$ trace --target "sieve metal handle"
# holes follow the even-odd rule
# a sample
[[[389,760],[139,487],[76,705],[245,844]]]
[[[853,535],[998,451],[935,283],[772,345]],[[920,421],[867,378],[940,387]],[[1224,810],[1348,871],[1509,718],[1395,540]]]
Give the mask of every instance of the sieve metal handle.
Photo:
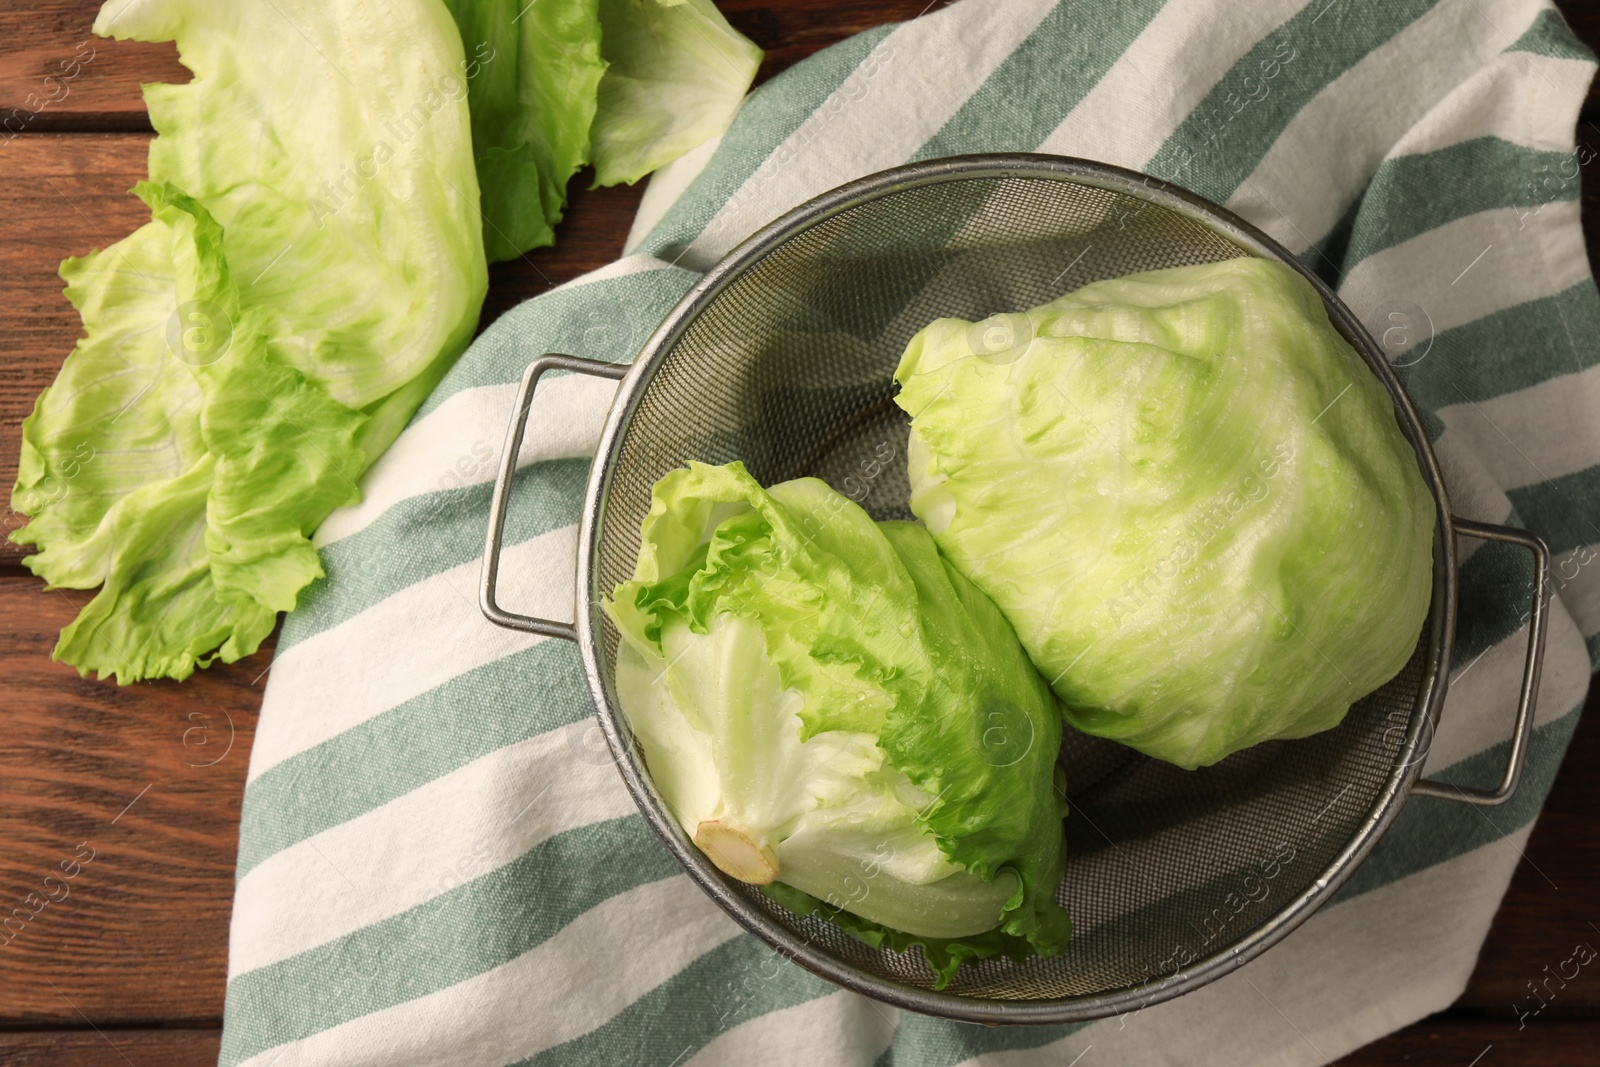
[[[1529,635],[1522,681],[1507,766],[1500,785],[1493,791],[1423,779],[1415,782],[1412,793],[1484,806],[1500,805],[1515,792],[1523,770],[1532,729],[1546,639],[1550,552],[1543,540],[1531,533],[1521,529],[1453,518],[1452,523],[1456,534],[1521,546],[1533,553],[1535,562],[1534,593],[1530,614]]]
[[[546,371],[557,369],[614,380],[623,379],[631,368],[631,364],[615,364],[548,352],[533,360],[523,375],[494,487],[480,588],[480,609],[491,622],[506,628],[577,641],[575,624],[525,615],[503,609],[497,603],[496,590],[504,530],[516,468],[537,382]]]

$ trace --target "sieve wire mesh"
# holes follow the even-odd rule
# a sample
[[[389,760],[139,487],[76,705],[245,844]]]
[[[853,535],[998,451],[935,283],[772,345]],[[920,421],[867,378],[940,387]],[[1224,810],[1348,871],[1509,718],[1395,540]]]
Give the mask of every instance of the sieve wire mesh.
[[[909,338],[937,316],[970,319],[1029,308],[1100,278],[1239,256],[1246,250],[1198,222],[1141,197],[1060,179],[986,175],[896,189],[796,232],[734,277],[686,326],[649,381],[609,457],[611,481],[599,503],[592,603],[631,575],[651,486],[690,458],[715,465],[739,458],[764,485],[806,474],[821,477],[879,518],[910,518],[905,461],[908,420],[892,402],[892,373]],[[988,961],[963,967],[948,992],[991,1001],[1096,996],[1136,986],[1238,944],[1312,886],[1367,821],[1395,769],[1428,679],[1430,633],[1425,630],[1406,669],[1354,707],[1341,727],[1308,739],[1259,745],[1193,773],[1068,729],[1062,753],[1068,781],[1067,862],[1059,897],[1073,919],[1076,934],[1066,954],[1024,962]],[[927,989],[934,980],[920,956],[872,949],[818,917],[799,918],[749,887],[730,882],[758,908],[823,952],[868,974]],[[603,673],[614,663],[617,635],[602,619],[599,654]]]

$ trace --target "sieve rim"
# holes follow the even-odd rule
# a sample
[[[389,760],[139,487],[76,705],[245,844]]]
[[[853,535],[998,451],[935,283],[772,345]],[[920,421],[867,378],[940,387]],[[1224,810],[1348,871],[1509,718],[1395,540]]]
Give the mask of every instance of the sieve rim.
[[[900,166],[851,181],[792,208],[739,243],[692,286],[649,337],[620,385],[600,436],[583,503],[578,539],[574,628],[597,717],[619,771],[640,812],[692,880],[742,927],[793,962],[844,988],[921,1014],[974,1023],[1043,1025],[1085,1021],[1134,1012],[1198,989],[1261,954],[1307,920],[1342,886],[1394,821],[1423,769],[1416,749],[1435,727],[1448,685],[1448,664],[1454,641],[1458,575],[1454,525],[1440,469],[1418,414],[1371,334],[1331,288],[1279,243],[1228,210],[1183,187],[1143,173],[1088,159],[1029,153],[994,153],[939,158]],[[1306,889],[1246,936],[1173,974],[1111,992],[1025,1000],[994,999],[930,990],[878,976],[827,953],[777,922],[742,893],[688,840],[655,790],[619,723],[619,700],[601,662],[602,639],[598,557],[607,499],[624,435],[656,373],[694,321],[726,287],[791,238],[843,212],[904,191],[942,182],[1005,178],[1070,182],[1133,197],[1178,213],[1238,246],[1244,254],[1274,260],[1296,271],[1318,291],[1331,322],[1360,355],[1389,393],[1400,429],[1411,446],[1435,506],[1434,572],[1426,657],[1417,700],[1389,776],[1369,812],[1340,851]]]

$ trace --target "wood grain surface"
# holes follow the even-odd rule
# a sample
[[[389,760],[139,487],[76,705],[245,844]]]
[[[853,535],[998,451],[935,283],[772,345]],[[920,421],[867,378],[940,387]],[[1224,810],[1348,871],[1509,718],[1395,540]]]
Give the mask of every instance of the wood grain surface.
[[[85,680],[48,657],[56,635],[89,594],[46,590],[22,568],[19,548],[0,547],[0,914],[16,907],[32,917],[0,947],[0,1064],[213,1064],[217,1055],[240,796],[271,645],[239,665],[212,668],[181,684],[161,682],[125,687]],[[0,485],[15,478],[17,427],[80,333],[55,272],[60,259],[115,242],[148,217],[126,190],[144,175],[150,128],[138,90],[140,82],[186,80],[173,47],[94,38],[95,0],[8,0],[0,13],[0,330]],[[1600,709],[1593,689],[1586,714],[1463,997],[1450,1009],[1340,1060],[1343,1065],[1566,1065],[1600,1063],[1600,982],[1574,983],[1542,1013],[1519,1028],[1513,1009],[1546,966],[1568,957],[1576,940],[1599,942],[1600,812]],[[618,254],[643,187],[588,191],[580,174],[557,246],[493,268],[483,323],[530,296],[608,262]],[[853,32],[923,13],[928,1],[723,0],[730,21],[767,49],[763,79]],[[1592,261],[1600,250],[1600,171],[1594,163],[1585,173],[1584,208]],[[1560,5],[1581,37],[1600,43],[1600,1]],[[1592,91],[1578,136],[1600,148],[1600,91]]]
[[[49,659],[56,632],[71,619],[88,594],[46,590],[32,577],[0,577],[0,677],[4,678],[4,714],[0,744],[0,915],[36,913],[0,947],[0,1027],[41,1023],[73,1025],[80,1010],[99,1024],[147,1020],[214,1020],[220,1016],[240,802],[261,689],[253,684],[270,661],[270,646],[238,664],[200,672],[184,683],[155,682],[123,687],[78,678],[77,671]]]

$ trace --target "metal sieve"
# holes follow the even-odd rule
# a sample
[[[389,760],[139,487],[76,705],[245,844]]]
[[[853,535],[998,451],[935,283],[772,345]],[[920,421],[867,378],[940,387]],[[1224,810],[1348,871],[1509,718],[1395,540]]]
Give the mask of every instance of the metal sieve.
[[[789,959],[851,990],[925,1014],[984,1023],[1053,1023],[1098,1018],[1142,1008],[1199,987],[1256,956],[1302,922],[1348,878],[1413,794],[1496,805],[1516,789],[1530,734],[1546,629],[1547,548],[1528,532],[1454,518],[1424,429],[1378,346],[1328,286],[1270,238],[1220,207],[1170,183],[1099,163],[1040,155],[982,155],[921,162],[853,181],[788,212],[739,245],[683,297],[628,366],[547,354],[533,361],[523,379],[494,494],[481,593],[482,611],[498,625],[578,642],[603,734],[640,810],[690,876],[740,924]],[[943,992],[919,955],[872,949],[821,918],[797,916],[715,868],[678,827],[656,792],[617,699],[612,672],[618,637],[598,603],[632,571],[653,483],[689,458],[716,465],[740,458],[764,485],[804,475],[820,476],[879,518],[910,518],[904,460],[908,419],[892,402],[892,373],[910,336],[937,316],[978,320],[1035,306],[1099,278],[1242,256],[1269,257],[1301,273],[1321,294],[1330,319],[1383,383],[1438,509],[1431,609],[1409,664],[1393,680],[1355,705],[1340,727],[1306,739],[1262,744],[1199,771],[1185,771],[1069,729],[1061,752],[1068,776],[1067,865],[1059,896],[1076,926],[1070,948],[1057,957],[967,964]],[[538,379],[552,368],[621,380],[592,465],[579,533],[574,624],[528,617],[499,608],[494,597],[501,542],[515,464]],[[1533,554],[1529,641],[1504,778],[1492,791],[1418,780],[1447,687],[1457,602],[1457,537],[1522,545]]]

